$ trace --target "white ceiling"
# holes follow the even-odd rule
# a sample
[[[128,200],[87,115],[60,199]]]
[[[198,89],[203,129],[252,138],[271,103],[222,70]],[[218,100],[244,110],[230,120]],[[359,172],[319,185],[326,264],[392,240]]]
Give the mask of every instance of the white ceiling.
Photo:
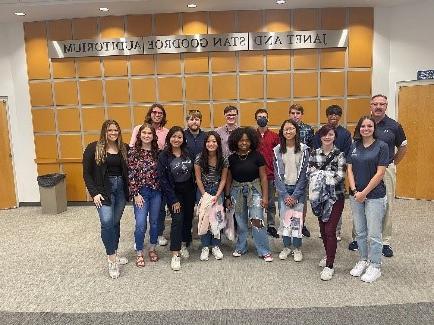
[[[427,0],[287,0],[287,3],[283,5],[277,5],[274,0],[122,0],[118,1],[112,0],[101,1],[87,0],[0,0],[0,23],[10,22],[48,20],[67,18],[76,18],[94,16],[135,14],[173,12],[206,11],[235,10],[278,9],[289,8],[311,8],[334,7],[363,7],[367,6],[374,7],[380,6],[387,7],[426,1]],[[199,6],[195,9],[188,9],[186,5],[193,2]],[[99,11],[99,7],[107,7],[111,10],[106,13]],[[22,17],[18,17],[13,14],[15,12],[25,12],[26,16]]]

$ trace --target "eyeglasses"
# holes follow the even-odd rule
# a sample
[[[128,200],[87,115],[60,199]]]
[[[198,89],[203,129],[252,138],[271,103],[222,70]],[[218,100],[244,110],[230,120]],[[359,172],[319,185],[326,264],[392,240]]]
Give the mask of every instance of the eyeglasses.
[[[227,114],[224,116],[229,117],[235,117],[238,115],[236,114]]]
[[[283,132],[292,132],[296,131],[296,128],[287,128],[289,129],[284,129]]]
[[[150,112],[153,114],[156,115],[163,115],[163,112],[154,110]]]

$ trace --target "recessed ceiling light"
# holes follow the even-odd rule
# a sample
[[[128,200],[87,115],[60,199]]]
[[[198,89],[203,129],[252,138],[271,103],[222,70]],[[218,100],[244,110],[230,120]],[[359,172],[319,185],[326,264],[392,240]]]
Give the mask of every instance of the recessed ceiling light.
[[[277,0],[276,3],[277,4],[285,4],[286,2],[286,0]]]
[[[26,14],[22,12],[15,12],[14,14],[17,16],[25,16]]]
[[[99,11],[105,12],[109,11],[109,8],[103,7],[102,7],[98,9],[101,10]]]
[[[191,3],[192,4],[188,4],[187,7],[190,8],[196,8],[197,6],[197,4]]]

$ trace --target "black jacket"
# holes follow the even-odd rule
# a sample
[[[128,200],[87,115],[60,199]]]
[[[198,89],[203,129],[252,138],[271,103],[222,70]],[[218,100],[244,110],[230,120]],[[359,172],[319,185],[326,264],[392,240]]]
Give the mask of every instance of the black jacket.
[[[100,193],[103,197],[102,205],[111,205],[110,195],[111,191],[111,187],[107,173],[107,164],[105,163],[97,166],[95,159],[96,146],[97,142],[91,142],[86,148],[83,154],[83,178],[90,195],[93,197]],[[121,156],[122,166],[122,174],[124,191],[127,202],[129,198],[128,191],[128,170],[127,163]],[[127,150],[128,150],[128,145],[124,144]]]

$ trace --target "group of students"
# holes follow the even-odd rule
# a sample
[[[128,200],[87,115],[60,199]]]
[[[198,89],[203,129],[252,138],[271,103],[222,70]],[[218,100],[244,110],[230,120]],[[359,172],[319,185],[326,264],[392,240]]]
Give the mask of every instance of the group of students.
[[[117,255],[120,233],[120,221],[126,202],[133,199],[135,222],[136,267],[145,267],[144,242],[148,219],[150,227],[148,257],[151,262],[157,262],[159,257],[155,249],[157,244],[164,245],[168,242],[163,236],[166,204],[171,216],[170,249],[172,253],[171,268],[176,271],[181,269],[181,259],[190,257],[188,249],[192,241],[192,224],[196,203],[201,216],[200,223],[206,219],[205,230],[200,233],[202,248],[199,260],[208,261],[210,252],[218,260],[223,258],[220,245],[223,228],[234,227],[236,231],[236,242],[232,256],[239,257],[247,253],[250,226],[257,255],[267,262],[273,261],[268,236],[282,237],[284,247],[278,257],[283,260],[292,254],[295,261],[302,261],[303,257],[301,249],[307,198],[311,200],[312,212],[318,217],[320,231],[326,255],[320,262],[322,280],[330,280],[335,272],[333,267],[337,246],[337,230],[344,206],[344,181],[347,170],[351,206],[360,259],[350,273],[366,282],[374,282],[381,274],[380,270],[382,250],[381,230],[387,202],[383,177],[389,162],[389,145],[376,138],[376,123],[372,116],[363,116],[357,124],[352,142],[350,132],[332,121],[335,116],[338,122],[343,110],[337,105],[328,106],[326,113],[330,121],[315,133],[299,120],[304,108],[296,103],[289,108],[290,118],[282,122],[278,135],[267,128],[268,114],[265,109],[256,110],[255,117],[259,128],[237,126],[238,109],[232,105],[224,109],[226,124],[214,131],[205,132],[200,129],[202,116],[199,110],[188,111],[186,131],[178,125],[166,130],[166,112],[161,104],[153,104],[146,115],[144,124],[134,127],[129,146],[122,141],[121,129],[116,121],[108,120],[103,123],[99,140],[88,145],[83,156],[83,174],[86,186],[97,208],[101,224],[101,236],[108,258],[109,277],[116,278],[120,275],[119,266],[128,263],[127,259]],[[278,200],[280,225],[275,227],[275,196]]]

